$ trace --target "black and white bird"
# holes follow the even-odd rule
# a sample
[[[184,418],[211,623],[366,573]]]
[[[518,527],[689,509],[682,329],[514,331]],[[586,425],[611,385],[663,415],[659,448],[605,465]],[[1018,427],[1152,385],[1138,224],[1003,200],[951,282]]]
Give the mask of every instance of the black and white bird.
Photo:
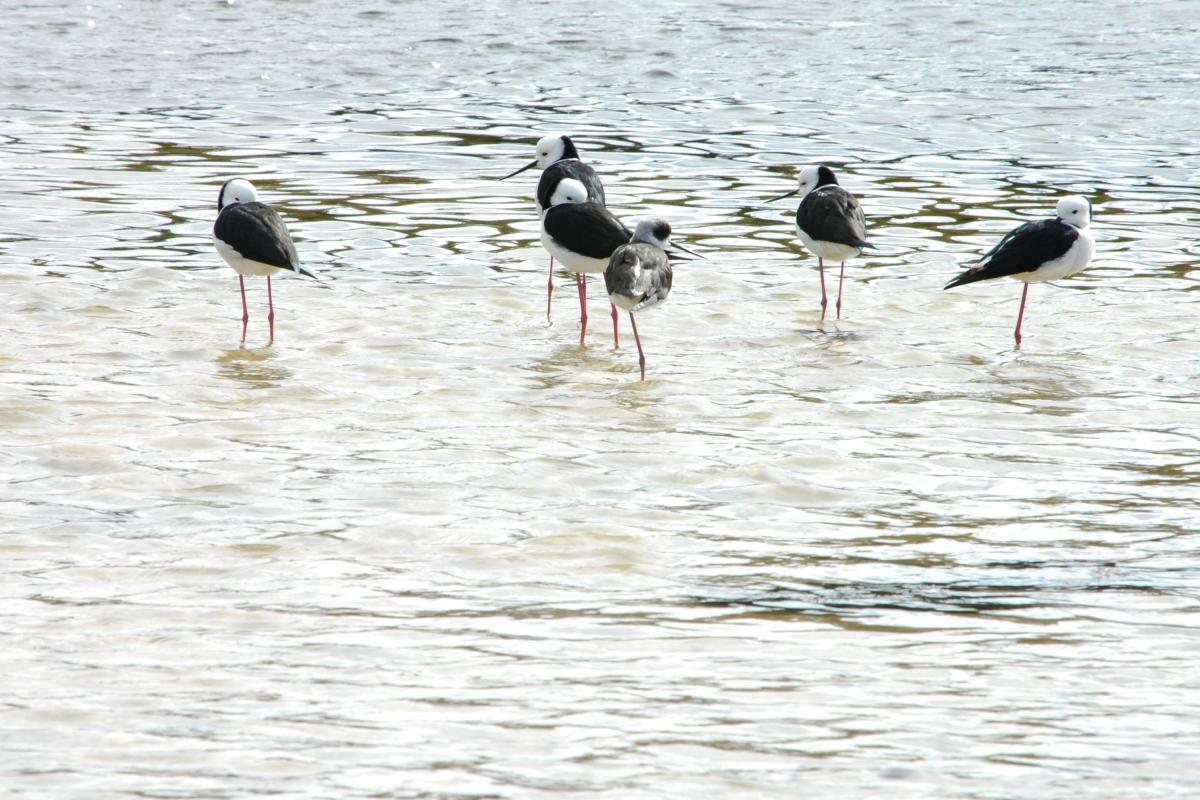
[[[863,249],[874,247],[867,241],[864,213],[856,198],[848,191],[839,185],[836,176],[830,168],[823,166],[806,166],[799,174],[799,185],[797,189],[772,199],[768,202],[800,194],[801,200],[797,209],[795,220],[798,237],[806,248],[818,258],[821,286],[821,321],[825,318],[827,299],[823,269],[823,260],[840,261],[839,287],[836,308],[838,320],[841,313],[845,261],[860,254]]]
[[[569,136],[560,134],[551,134],[543,137],[538,141],[534,160],[500,179],[505,180],[534,167],[542,168],[535,196],[535,203],[540,218],[551,207],[553,194],[562,180],[569,179],[577,181],[585,187],[588,201],[602,206],[606,204],[603,186],[594,169],[582,161],[576,148]],[[548,276],[547,291],[547,323],[550,319],[553,284],[554,257],[552,253]],[[614,328],[616,323],[616,312],[613,308]],[[582,279],[577,275],[577,283]]]
[[[584,343],[587,321],[585,273],[603,273],[607,269],[612,252],[630,240],[630,231],[602,204],[588,200],[588,191],[583,183],[573,178],[562,178],[548,200],[549,205],[542,217],[541,240],[546,250],[569,270],[575,273],[580,302],[581,320],[580,345]],[[617,330],[617,309],[612,305],[614,347],[618,347]]]
[[[605,275],[606,288],[611,302],[628,312],[638,349],[641,379],[645,379],[645,358],[636,324],[635,313],[653,307],[666,300],[671,290],[673,275],[667,248],[671,246],[671,227],[664,219],[650,218],[639,222],[629,243],[617,248],[611,256]],[[676,243],[673,247],[691,253]]]
[[[293,241],[279,214],[268,205],[257,201],[256,188],[247,180],[236,178],[228,181],[221,188],[218,199],[218,214],[213,230],[214,243],[217,251],[228,264],[238,272],[243,306],[243,322],[242,341],[244,342],[249,318],[243,276],[266,276],[268,288],[270,343],[274,335],[274,314],[270,277],[281,269],[316,278],[315,274],[300,263]]]
[[[552,134],[540,138],[536,147],[537,158],[500,179],[505,180],[532,168],[537,167],[543,170],[534,200],[540,217],[551,205],[551,197],[560,180],[567,178],[575,179],[584,185],[588,194],[588,201],[604,205],[606,201],[602,184],[594,169],[581,160],[577,148],[568,135]]]
[[[944,289],[999,277],[1010,276],[1025,282],[1014,335],[1017,349],[1022,344],[1021,327],[1030,283],[1058,280],[1076,274],[1088,265],[1094,253],[1094,240],[1090,230],[1091,208],[1088,200],[1080,196],[1066,196],[1056,203],[1056,217],[1024,223],[1011,231],[993,248],[984,255],[978,265],[967,270],[948,282]]]

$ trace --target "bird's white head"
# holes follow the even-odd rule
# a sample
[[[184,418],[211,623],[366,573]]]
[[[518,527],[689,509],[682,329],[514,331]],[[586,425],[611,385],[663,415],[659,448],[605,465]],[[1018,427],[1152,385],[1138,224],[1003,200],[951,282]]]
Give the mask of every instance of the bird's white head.
[[[799,195],[802,199],[818,187],[837,183],[837,179],[832,170],[825,166],[806,166],[801,169],[798,176],[798,188],[783,195],[772,198],[769,202]]]
[[[218,211],[233,203],[245,203],[257,201],[257,193],[255,188],[249,181],[239,178],[228,180],[221,188],[218,200]]]
[[[578,204],[587,202],[588,197],[587,190],[583,183],[573,178],[564,178],[557,185],[550,199],[550,207],[566,204]]]
[[[1089,201],[1081,196],[1068,196],[1059,200],[1056,206],[1056,214],[1059,219],[1068,224],[1081,229],[1090,226],[1091,208]]]
[[[800,191],[803,196],[819,187],[839,184],[834,171],[825,165],[805,166],[799,174]]]
[[[668,222],[660,218],[647,218],[638,222],[631,241],[648,243],[665,250],[670,245],[671,228]]]
[[[517,169],[500,179],[505,180],[534,167],[544,169],[561,160],[571,158],[579,158],[578,153],[572,141],[567,135],[553,134],[542,137],[538,142],[536,148],[536,159]]]
[[[538,141],[536,151],[536,163],[539,168],[543,169],[560,160],[570,157],[577,157],[574,147],[569,137],[561,134],[551,134],[543,137]]]
[[[818,186],[820,166],[807,166],[801,169],[798,178],[798,187],[799,193],[802,198]]]

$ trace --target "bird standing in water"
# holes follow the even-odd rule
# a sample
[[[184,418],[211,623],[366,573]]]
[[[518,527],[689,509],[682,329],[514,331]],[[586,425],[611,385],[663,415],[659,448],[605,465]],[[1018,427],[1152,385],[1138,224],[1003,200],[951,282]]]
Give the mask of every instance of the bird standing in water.
[[[268,205],[257,201],[257,189],[248,181],[236,177],[228,181],[221,188],[218,198],[218,216],[214,225],[213,234],[215,247],[224,260],[238,272],[243,308],[242,342],[244,343],[249,318],[243,276],[266,276],[269,308],[268,319],[270,332],[269,345],[274,340],[274,318],[271,275],[281,270],[286,270],[316,278],[315,274],[300,263],[293,241],[280,216]]]
[[[1010,276],[1025,282],[1014,335],[1017,349],[1022,344],[1021,328],[1030,283],[1058,280],[1079,272],[1089,264],[1094,252],[1094,239],[1089,229],[1091,217],[1090,203],[1082,196],[1067,196],[1056,203],[1056,217],[1024,223],[1011,231],[993,248],[984,255],[978,265],[960,274],[945,285],[944,289],[999,277]]]
[[[671,227],[664,219],[652,218],[639,221],[630,242],[616,249],[611,256],[605,275],[606,288],[611,302],[628,312],[638,350],[641,380],[645,380],[645,357],[636,323],[635,313],[655,306],[666,300],[671,290],[673,275],[667,248],[671,246]],[[674,248],[690,252],[676,243]]]
[[[583,183],[572,178],[564,178],[558,184],[552,196],[548,198],[549,206],[542,218],[541,240],[546,250],[570,270],[575,272],[580,299],[581,317],[580,346],[584,344],[587,320],[585,273],[602,273],[607,269],[611,255],[616,249],[630,240],[630,232],[604,205],[589,201],[587,190]],[[614,304],[612,313],[614,322],[614,347],[617,346],[616,308]]]
[[[603,186],[594,169],[580,159],[578,150],[568,135],[552,134],[539,139],[534,160],[500,179],[505,180],[534,167],[542,168],[535,196],[535,204],[541,218],[552,205],[552,197],[562,181],[568,179],[574,180],[583,186],[586,192],[586,201],[604,206],[606,202]],[[547,323],[550,323],[553,286],[553,270],[555,255],[551,253],[547,287]],[[586,328],[586,309],[582,305],[585,301],[586,288],[581,290],[581,325]],[[615,305],[611,311],[614,328],[614,347],[617,347],[617,313]],[[585,279],[577,271],[576,276],[577,287],[582,286]]]
[[[806,248],[818,258],[821,286],[821,321],[825,318],[827,299],[822,261],[826,259],[840,262],[838,294],[836,305],[837,319],[841,316],[845,260],[860,255],[863,249],[874,247],[866,239],[865,217],[862,208],[854,196],[838,184],[836,175],[827,166],[807,166],[800,171],[798,188],[768,201],[771,202],[800,194],[801,200],[796,212],[795,223],[798,236]]]

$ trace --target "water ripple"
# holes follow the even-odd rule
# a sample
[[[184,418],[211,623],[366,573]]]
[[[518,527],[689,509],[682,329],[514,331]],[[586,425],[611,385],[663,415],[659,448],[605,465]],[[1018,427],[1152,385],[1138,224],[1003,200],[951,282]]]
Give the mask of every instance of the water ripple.
[[[451,3],[271,7],[271,47],[246,48],[236,31],[261,30],[264,10],[249,2],[177,6],[125,0],[76,9],[20,2],[6,12],[0,203],[0,387],[4,654],[0,730],[4,786],[39,797],[406,797],[787,798],[833,786],[848,797],[1189,797],[1197,794],[1195,488],[1200,472],[1194,300],[1200,214],[1192,4],[1041,9],[1037,27],[1008,3],[796,9],[775,1],[641,9],[622,3],[573,8],[569,27],[544,3],[467,10]],[[579,348],[574,278],[556,273],[552,325],[545,324],[546,267],[532,205],[533,173],[501,183],[549,129],[571,131],[625,221],[659,214],[708,259],[679,265],[671,302],[638,320],[649,368],[641,383],[626,321],[617,352],[594,278],[587,348]],[[1018,284],[998,281],[943,294],[943,283],[1019,222],[1047,215],[1065,191],[1093,198],[1098,257],[1083,276],[1032,288],[1022,352],[1011,349]],[[265,286],[250,280],[248,344],[240,346],[240,292],[209,241],[218,186],[231,175],[248,176],[288,222],[303,260],[327,280],[276,279],[276,342],[267,346]],[[863,203],[877,250],[846,265],[845,320],[819,322],[816,264],[794,241],[791,203],[768,204],[811,162],[831,163]]]

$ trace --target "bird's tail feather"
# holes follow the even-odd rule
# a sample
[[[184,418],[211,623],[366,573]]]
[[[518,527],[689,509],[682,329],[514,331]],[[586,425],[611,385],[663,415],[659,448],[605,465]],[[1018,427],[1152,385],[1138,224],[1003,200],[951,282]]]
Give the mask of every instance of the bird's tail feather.
[[[639,302],[630,309],[631,312],[636,312],[653,307],[662,302],[665,298],[662,294],[656,293],[652,293]]]
[[[315,279],[319,281],[323,279],[318,275],[307,267],[302,264],[297,263],[294,271],[299,274]]]
[[[966,270],[945,284],[944,290],[986,279],[992,277],[979,267]]]

